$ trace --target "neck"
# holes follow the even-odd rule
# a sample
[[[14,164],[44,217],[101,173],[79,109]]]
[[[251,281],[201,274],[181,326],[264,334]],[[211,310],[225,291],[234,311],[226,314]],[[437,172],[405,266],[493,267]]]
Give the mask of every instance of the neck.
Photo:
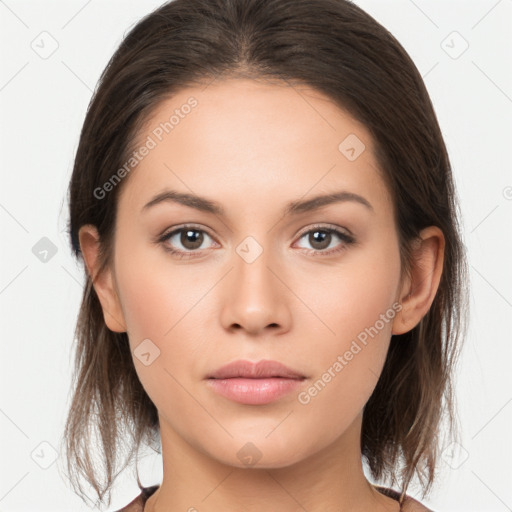
[[[330,511],[345,512],[381,511],[398,512],[399,503],[375,490],[365,477],[362,466],[360,448],[361,414],[344,434],[333,443],[299,462],[283,467],[262,468],[240,467],[224,464],[191,446],[160,418],[163,465],[163,481],[159,488],[147,501],[144,512],[194,511],[223,512],[230,510],[244,510],[248,512],[260,512],[266,510],[322,512]]]

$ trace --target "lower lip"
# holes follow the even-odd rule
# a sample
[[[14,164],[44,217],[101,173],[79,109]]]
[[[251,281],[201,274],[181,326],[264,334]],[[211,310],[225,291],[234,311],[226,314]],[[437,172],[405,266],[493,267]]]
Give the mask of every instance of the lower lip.
[[[276,400],[297,389],[302,383],[302,379],[296,379],[276,377],[270,378],[241,378],[209,379],[207,381],[213,390],[231,400],[240,403],[254,405],[268,404]]]

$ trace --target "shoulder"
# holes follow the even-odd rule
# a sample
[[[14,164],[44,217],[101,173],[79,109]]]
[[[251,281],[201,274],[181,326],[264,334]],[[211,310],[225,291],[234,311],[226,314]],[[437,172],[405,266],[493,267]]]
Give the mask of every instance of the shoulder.
[[[128,504],[122,508],[114,512],[144,512],[144,506],[148,498],[157,490],[159,486],[155,485],[156,486],[146,487],[141,489],[141,493]]]
[[[403,512],[435,512],[430,509],[417,500],[408,495],[407,495],[404,501],[402,508]]]
[[[406,494],[404,500],[402,507],[402,512],[435,512],[430,509],[417,500],[410,496]],[[398,501],[400,497],[400,493],[394,489],[388,488],[378,485],[373,485],[373,487],[381,493]]]
[[[155,485],[147,488],[143,488],[141,493],[123,508],[114,512],[144,512],[144,506],[147,500],[159,487]],[[406,495],[403,505],[403,512],[435,512],[422,504],[417,500],[408,495]],[[398,497],[398,493],[389,489],[385,489],[381,488],[380,491],[389,496]]]

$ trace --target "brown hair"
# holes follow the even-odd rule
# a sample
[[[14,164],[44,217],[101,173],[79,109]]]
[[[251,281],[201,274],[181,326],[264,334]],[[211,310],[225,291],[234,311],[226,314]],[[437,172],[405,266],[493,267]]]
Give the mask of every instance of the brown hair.
[[[435,224],[445,235],[444,266],[438,290],[430,310],[415,328],[404,334],[392,336],[385,366],[374,391],[364,409],[360,448],[375,480],[391,477],[391,484],[401,483],[403,497],[414,474],[420,477],[425,495],[434,481],[443,412],[449,419],[448,432],[457,433],[455,399],[451,381],[466,323],[466,259],[457,219],[459,215],[449,158],[429,95],[414,63],[396,39],[372,17],[347,0],[176,0],[166,3],[142,19],[129,31],[104,70],[87,112],[80,138],[69,188],[69,236],[76,258],[81,255],[77,232],[85,224],[95,225],[100,235],[100,271],[110,265],[116,221],[117,197],[129,176],[112,189],[105,199],[94,194],[128,159],[143,124],[158,105],[181,89],[216,79],[243,77],[310,86],[326,95],[366,126],[374,139],[377,161],[393,198],[403,275],[410,271],[411,244],[421,229]],[[104,322],[102,309],[88,273],[77,324],[73,394],[64,434],[69,473],[76,492],[84,495],[78,476],[84,477],[102,500],[116,479],[121,440],[130,439],[122,470],[133,460],[143,442],[157,442],[159,431],[157,410],[137,378],[126,333],[111,332]],[[101,466],[92,458],[92,432],[97,435]]]

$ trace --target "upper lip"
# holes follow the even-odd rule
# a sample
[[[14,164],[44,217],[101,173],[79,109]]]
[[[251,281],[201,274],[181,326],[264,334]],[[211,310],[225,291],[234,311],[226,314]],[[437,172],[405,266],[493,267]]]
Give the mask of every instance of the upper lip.
[[[281,363],[271,360],[261,360],[256,363],[245,360],[236,360],[221,367],[212,373],[208,375],[208,378],[221,379],[241,377],[250,378],[261,378],[278,377],[296,379],[302,379],[306,377],[299,372],[289,368]]]

